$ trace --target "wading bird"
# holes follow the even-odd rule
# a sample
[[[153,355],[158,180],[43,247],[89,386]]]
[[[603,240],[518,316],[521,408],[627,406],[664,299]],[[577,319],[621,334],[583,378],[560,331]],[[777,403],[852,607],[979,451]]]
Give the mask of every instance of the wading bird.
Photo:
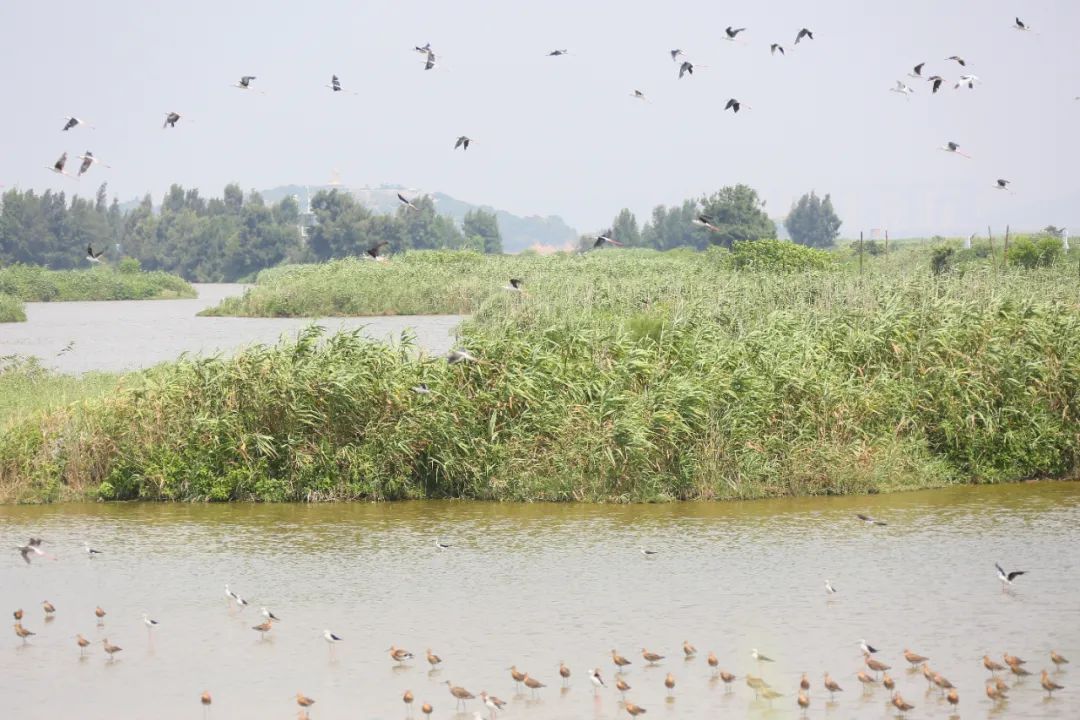
[[[162,127],[165,128],[175,128],[177,122],[181,119],[181,115],[175,111],[171,111],[166,114],[164,123]]]
[[[599,668],[594,668],[590,673],[590,680],[594,687],[594,695],[598,694],[599,688],[606,687],[605,683],[600,673]]]
[[[332,649],[339,642],[343,641],[343,637],[337,635],[333,633],[328,629],[324,629],[323,635],[324,639]]]
[[[438,655],[434,654],[430,648],[426,648],[426,659],[429,664],[433,670],[443,661]]]
[[[49,600],[44,600],[42,603],[43,609],[47,616],[52,616],[56,611],[55,607]]]
[[[412,653],[402,648],[398,648],[393,645],[386,651],[390,654],[390,657],[400,665],[406,661],[414,658]]]
[[[805,716],[810,703],[808,696],[806,695],[804,691],[800,690],[797,699],[797,703],[802,711],[804,717]]]
[[[89,262],[96,263],[100,263],[100,258],[105,252],[105,248],[95,253],[91,245],[88,245],[86,258]]]
[[[1069,664],[1069,660],[1052,649],[1050,652],[1050,658],[1052,662],[1055,666],[1059,668],[1063,665]]]
[[[827,671],[824,676],[824,687],[830,694],[830,700],[832,700],[836,692],[843,692],[842,687],[832,678]]]
[[[260,640],[265,639],[265,634],[272,630],[272,621],[267,620],[255,626],[252,626],[252,629],[260,633]]]
[[[875,654],[879,651],[872,646],[866,643],[865,639],[860,639],[859,643],[860,649],[863,654]]]
[[[153,619],[149,618],[148,613],[143,613],[143,621],[147,628],[149,632],[155,629],[159,626],[159,622]]]
[[[665,676],[664,684],[668,692],[668,697],[671,697],[676,684],[674,676],[670,672]]]
[[[13,627],[16,635],[23,640],[23,645],[27,644],[27,638],[37,634],[23,627],[20,622],[16,622]]]
[[[568,686],[569,680],[571,676],[571,670],[567,667],[563,661],[560,661],[558,669],[558,672],[562,680],[563,687]]]
[[[474,695],[464,688],[459,686],[455,686],[448,680],[443,682],[448,686],[450,694],[456,699],[456,706],[460,705],[465,708],[468,700],[474,699]]]
[[[1015,578],[1026,573],[1026,571],[1012,571],[1007,573],[998,563],[995,563],[995,567],[997,571],[998,578],[1001,582],[1003,592],[1006,588],[1011,586]]]
[[[913,652],[906,648],[903,651],[903,656],[905,660],[914,667],[920,664],[927,662],[929,658]]]
[[[868,668],[876,673],[887,671],[892,667],[875,659],[868,653],[864,653],[864,662]]]
[[[759,663],[764,662],[774,662],[773,659],[760,653],[756,648],[752,648],[752,655],[753,659]]]
[[[894,693],[891,700],[892,705],[897,708],[901,716],[905,713],[915,708],[914,706],[906,702],[899,693]]]
[[[397,197],[404,206],[409,208],[413,210],[419,210],[411,201],[407,199],[400,193],[397,193]]]
[[[527,686],[535,697],[536,690],[547,686],[526,673],[522,683]]]
[[[656,665],[665,658],[665,656],[649,651],[645,648],[642,648],[641,653],[644,660],[650,665]]]
[[[624,698],[626,693],[632,688],[622,677],[617,677],[616,680],[615,687]]]
[[[302,694],[301,692],[297,692],[295,697],[297,703],[300,707],[305,708],[309,707],[314,704],[315,704],[315,700]]]
[[[463,135],[458,137],[454,147],[455,150],[462,146],[464,150],[467,150],[469,146],[472,141],[469,137]]]
[[[402,699],[403,703],[407,705],[407,712],[410,717],[412,713],[412,704],[414,701],[414,696],[411,690],[406,689],[402,695]]]
[[[104,617],[106,616],[106,612],[99,605],[95,609],[95,615],[97,619],[97,626],[102,627],[104,624]]]
[[[814,38],[812,31],[804,27],[797,34],[795,41],[796,46],[803,38],[807,38],[812,41]]]
[[[647,712],[645,708],[638,706],[633,703],[627,702],[624,706],[625,709],[631,717],[636,717]]]
[[[784,47],[777,43],[772,43],[770,46],[770,54],[775,55],[778,51],[781,55],[785,55]]]
[[[864,692],[871,690],[873,685],[876,685],[878,681],[876,678],[869,675],[863,671],[857,671],[857,677],[858,681],[863,684]]]
[[[657,555],[659,551],[648,549],[642,546],[640,547],[640,551],[643,556],[649,557]]]
[[[85,648],[90,645],[90,641],[80,634],[77,634],[75,637],[77,644],[80,649],[80,656],[83,656],[85,653]]]
[[[502,289],[514,292],[523,292],[524,281],[519,278],[509,278],[509,284]]]
[[[280,619],[272,612],[266,607],[261,607],[261,615],[269,621],[280,622]]]
[[[481,691],[480,697],[485,706],[488,707],[491,712],[492,717],[494,717],[497,711],[503,710],[507,703],[503,700],[495,696],[486,694],[488,693]]]
[[[102,640],[103,644],[104,651],[108,654],[110,662],[114,660],[116,652],[117,653],[123,650],[121,647],[110,643],[107,638]]]
[[[611,654],[613,662],[617,667],[620,672],[623,668],[631,664],[631,661],[616,652],[616,650],[612,649]]]
[[[831,583],[827,578],[825,581],[825,588],[827,595],[836,595],[837,591],[831,584]]]
[[[98,550],[91,547],[88,543],[84,541],[84,548],[86,553],[88,557],[92,558],[97,555],[104,554],[103,551]]]
[[[1064,687],[1052,681],[1049,676],[1046,670],[1044,669],[1041,674],[1041,686],[1048,692],[1048,697],[1052,697],[1052,693],[1056,690],[1062,690]]]
[[[691,659],[695,657],[697,653],[697,649],[691,644],[686,640],[684,640],[683,647],[684,655],[687,660]]]

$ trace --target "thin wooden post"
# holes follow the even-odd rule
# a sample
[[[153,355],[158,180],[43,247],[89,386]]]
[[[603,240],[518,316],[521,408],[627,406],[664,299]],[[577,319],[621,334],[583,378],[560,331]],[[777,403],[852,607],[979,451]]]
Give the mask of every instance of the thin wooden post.
[[[864,232],[860,231],[859,252],[859,270],[860,276],[863,272],[863,256],[864,238],[863,233]]]
[[[1003,266],[1007,264],[1007,253],[1009,245],[1010,228],[1007,224],[1004,238],[1003,249]]]
[[[992,261],[992,265],[996,270],[996,256],[994,248],[992,231],[989,225],[988,228],[988,237]]]
[[[887,259],[889,252],[889,236],[887,228],[884,234],[885,239],[884,242],[884,253]]]

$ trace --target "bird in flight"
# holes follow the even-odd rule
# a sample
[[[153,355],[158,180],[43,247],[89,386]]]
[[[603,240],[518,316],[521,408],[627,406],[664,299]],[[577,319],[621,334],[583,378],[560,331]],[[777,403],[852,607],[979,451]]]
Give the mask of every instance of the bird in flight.
[[[869,525],[884,526],[888,524],[884,522],[865,514],[857,513],[856,516],[858,519]]]
[[[548,57],[557,57],[562,56],[568,54],[568,50],[564,49],[557,49],[548,53]]]
[[[92,245],[87,245],[87,254],[86,259],[93,263],[100,263],[100,257],[104,254],[105,250],[103,249],[95,253],[93,250]]]
[[[233,86],[243,90],[250,89],[252,83],[256,78],[255,76],[245,75],[240,78],[239,82]]]
[[[181,115],[175,111],[171,111],[166,114],[165,121],[162,128],[175,128],[177,122],[181,119]]]
[[[955,61],[962,67],[966,67],[966,62],[961,56],[953,55],[955,56],[950,56],[945,59]]]
[[[890,88],[890,91],[906,96],[909,96],[915,92],[911,87],[899,80],[898,80],[893,88]]]
[[[110,167],[110,166],[102,162],[89,151],[86,151],[84,155],[79,156],[81,163],[78,173],[80,177],[89,170],[92,165],[96,163],[100,163],[106,167]]]
[[[926,62],[921,62],[914,66],[912,71],[909,75],[909,77],[920,79],[922,78],[922,70]]]
[[[341,83],[339,77],[333,73],[330,85],[326,87],[329,87],[334,92],[341,92],[342,88]]]
[[[928,78],[927,80],[932,83],[932,94],[936,94],[942,85],[944,80],[941,76],[935,75]]]
[[[504,288],[504,289],[511,291],[523,292],[524,281],[519,278],[509,278],[509,285]]]
[[[978,76],[967,74],[960,76],[958,82],[955,84],[954,89],[958,89],[965,85],[970,89],[973,89],[976,83],[980,82]]]
[[[814,39],[812,31],[804,27],[798,32],[795,41],[796,46],[804,37],[810,40]]]
[[[698,217],[691,221],[693,222],[691,223],[699,225],[717,233],[722,231],[716,226],[714,220],[710,216],[703,214],[699,214]]]
[[[1012,571],[1007,573],[999,564],[995,562],[995,567],[997,571],[998,578],[1002,583],[1003,592],[1007,586],[1011,586],[1014,579],[1021,575],[1026,574],[1026,571]]]
[[[388,241],[381,241],[365,250],[365,254],[375,260],[379,260],[380,256],[379,254],[382,248],[390,244]]]
[[[84,125],[92,130],[92,126],[88,125],[86,122],[75,116],[66,116],[64,126],[62,127],[62,131],[68,131],[80,125]]]
[[[1029,31],[1032,29],[1018,17],[1015,17],[1014,29],[1021,31]]]
[[[737,114],[740,110],[742,105],[737,99],[732,98],[727,101],[724,109],[725,111],[729,109],[733,110],[733,112]]]
[[[743,32],[747,29],[745,27],[741,28],[733,28],[732,26],[728,26],[725,30],[725,39],[731,41],[735,40],[739,33]]]
[[[69,176],[65,171],[65,167],[68,157],[68,153],[65,151],[52,166],[48,168],[61,175]]]
[[[622,243],[617,241],[610,237],[610,232],[599,235],[593,244],[592,249],[600,249],[605,243],[617,246],[622,246]]]
[[[690,61],[685,61],[681,63],[679,71],[679,80],[687,73],[692,75],[694,70],[694,66]]]
[[[462,146],[466,151],[472,141],[470,137],[464,136],[459,136],[454,146],[455,150]]]
[[[648,101],[645,95],[642,91],[636,89],[631,93],[631,97],[644,101]]]
[[[970,159],[971,156],[964,153],[959,150],[959,145],[953,141],[949,141],[946,145],[938,149],[964,157]]]
[[[429,50],[426,55],[424,70],[430,70],[434,68],[436,64],[436,57],[434,53]]]
[[[1008,190],[1008,185],[1012,182],[1005,179],[999,179],[996,180],[995,188],[1001,190]]]
[[[770,53],[774,55],[779,51],[780,55],[785,55],[784,47],[777,43],[772,43],[770,46]]]
[[[423,46],[415,46],[414,50],[419,53],[424,54],[431,52],[431,46],[430,41]]]
[[[401,203],[405,206],[414,210],[419,210],[412,202],[407,199],[400,193],[397,193],[397,197]]]
[[[674,49],[670,51],[670,54],[673,62],[678,60],[676,59],[681,56],[685,56],[684,52],[680,49]]]
[[[45,556],[46,554],[40,547],[43,541],[41,538],[30,538],[26,545],[17,547],[24,561],[29,565],[31,562],[31,555],[36,556]]]

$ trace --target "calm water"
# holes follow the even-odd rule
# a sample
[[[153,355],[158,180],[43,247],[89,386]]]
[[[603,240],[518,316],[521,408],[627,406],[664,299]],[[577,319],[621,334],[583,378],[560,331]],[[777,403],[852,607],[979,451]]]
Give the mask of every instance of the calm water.
[[[207,354],[232,351],[253,343],[275,343],[283,333],[293,335],[311,323],[312,319],[244,318],[195,317],[200,310],[218,304],[224,297],[241,294],[246,286],[235,284],[203,284],[195,286],[199,294],[198,299],[182,300],[26,303],[27,322],[0,324],[0,356],[14,354],[37,356],[48,366],[67,373],[82,373],[88,371],[118,371],[142,368],[175,359],[184,352]],[[364,318],[329,318],[318,321],[329,330],[363,328],[366,335],[379,339],[396,338],[406,329],[415,333],[418,345],[434,353],[443,353],[451,347],[453,329],[462,321],[459,316],[399,316]],[[60,353],[73,340],[73,350]]]
[[[626,718],[612,689],[594,699],[586,669],[596,665],[612,681],[611,647],[632,658],[629,699],[648,709],[648,718],[796,718],[795,689],[800,671],[813,679],[811,717],[887,718],[886,692],[860,693],[858,639],[865,638],[881,650],[916,718],[950,718],[950,709],[899,657],[904,646],[922,653],[960,689],[962,718],[1075,718],[1080,716],[1080,483],[947,490],[880,497],[630,507],[422,503],[315,506],[70,505],[47,507],[0,507],[0,531],[9,547],[39,533],[58,559],[26,566],[10,548],[0,561],[0,609],[25,608],[24,625],[39,634],[23,648],[9,626],[0,640],[0,683],[8,718],[80,718],[200,718],[199,693],[210,689],[217,718],[294,718],[296,690],[317,699],[312,718],[405,718],[400,696],[406,688],[435,706],[434,718],[471,718],[479,703],[458,715],[443,680],[510,699],[506,718]],[[995,710],[983,694],[982,653],[1024,656],[1034,675],[1015,687],[1009,703]],[[770,706],[754,699],[741,677],[757,669],[749,654],[754,646],[777,660],[760,671],[784,696]],[[1048,702],[1038,683],[1051,647],[1073,659],[1072,669],[1055,676],[1067,688]],[[549,685],[534,698],[515,693],[507,668],[513,662]],[[730,694],[710,678],[703,658],[710,648],[739,679]],[[283,619],[264,643],[252,629],[264,603]],[[1003,595],[993,561],[1030,571]],[[819,683],[828,669],[846,689],[831,706]],[[418,661],[396,668],[385,651],[392,643],[417,653]],[[222,587],[227,582],[252,603],[243,613],[227,606]],[[670,656],[659,668],[642,668],[642,646]],[[431,674],[421,656],[427,646],[445,658],[442,670]],[[574,673],[570,689],[560,692],[556,667],[564,659]],[[320,634],[325,627],[346,638],[332,657]],[[885,528],[867,527],[852,518],[859,510],[888,520]],[[679,650],[684,638],[698,645],[701,659],[685,663]],[[106,663],[101,637],[125,648],[115,663]],[[678,678],[675,699],[667,702],[662,680],[668,670]],[[140,617],[144,610],[162,623],[151,641]],[[83,538],[107,553],[91,562],[80,551]],[[79,631],[96,643],[81,659],[73,637]],[[58,608],[54,622],[45,623],[40,603],[47,598]],[[108,611],[105,628],[95,628],[93,609],[98,603]],[[825,577],[840,590],[834,602],[825,600]],[[454,544],[447,552],[433,547],[436,535]],[[661,551],[653,560],[640,555],[641,544]]]

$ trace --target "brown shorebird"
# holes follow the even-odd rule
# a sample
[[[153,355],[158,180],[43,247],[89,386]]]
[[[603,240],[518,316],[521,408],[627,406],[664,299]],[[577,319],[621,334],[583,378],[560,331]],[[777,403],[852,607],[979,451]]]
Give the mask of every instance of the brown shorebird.
[[[84,655],[85,651],[85,648],[89,646],[90,642],[80,634],[77,634],[76,637],[77,643],[80,649],[80,656]]]
[[[934,673],[933,678],[933,683],[939,687],[944,695],[945,690],[950,690],[954,688],[950,681],[939,673]]]
[[[1007,652],[1003,654],[1003,658],[1006,664],[1010,666],[1018,666],[1026,664],[1027,661],[1022,659],[1017,656],[1009,655]]]
[[[891,666],[881,662],[872,657],[869,653],[864,653],[864,662],[868,668],[876,673],[885,671],[891,669]]]
[[[708,666],[711,668],[714,674],[716,673],[718,666],[718,659],[714,652],[711,650],[708,654],[707,659]]]
[[[932,684],[934,672],[931,669],[928,663],[923,663],[920,667],[922,675],[926,680],[928,684],[928,688]]]
[[[522,683],[531,690],[534,696],[536,691],[536,690],[547,686],[526,673]]]
[[[1016,676],[1022,678],[1032,674],[1021,666],[1022,665],[1016,664],[1018,665],[1010,665],[1009,668],[1012,673]]]
[[[107,638],[102,640],[105,652],[109,655],[109,659],[110,663],[113,660],[116,653],[121,651],[123,649],[116,645],[109,642]]]
[[[684,657],[689,660],[695,657],[697,653],[696,647],[691,644],[686,640],[684,640],[683,647]]]
[[[405,703],[407,707],[407,712],[411,717],[412,711],[412,705],[414,701],[414,696],[411,690],[407,689],[403,694],[402,699],[403,703]]]
[[[311,698],[306,696],[299,692],[297,692],[295,697],[297,703],[300,707],[305,708],[309,707],[314,704],[315,704],[315,700]]]
[[[810,691],[810,682],[805,672],[803,672],[801,677],[799,685],[801,690],[806,691]]]
[[[642,648],[641,653],[644,660],[650,665],[654,665],[663,660],[665,656],[651,652],[644,648]]]
[[[908,711],[914,709],[914,706],[906,702],[899,693],[893,693],[892,699],[891,701],[893,706],[897,708],[901,716]]]
[[[21,621],[24,615],[23,610],[20,608],[13,612],[13,616],[16,621]]]
[[[910,651],[909,649],[905,648],[903,652],[904,659],[913,666],[916,666],[922,663],[927,662],[929,658]]]
[[[643,714],[647,712],[644,708],[636,705],[632,703],[627,702],[624,707],[629,714],[633,717]]]
[[[1053,682],[1050,678],[1046,670],[1044,669],[1041,674],[1041,686],[1048,692],[1048,697],[1052,697],[1052,691],[1064,689],[1064,687]]]
[[[1004,701],[1007,699],[1006,692],[999,689],[993,684],[988,684],[985,688],[985,692],[988,698],[995,702],[995,703]]]
[[[516,665],[512,665],[509,670],[515,683],[520,685],[524,680],[527,674],[517,670]]]
[[[426,648],[426,657],[427,661],[433,669],[442,662],[441,658],[433,653],[430,648]]]
[[[745,681],[748,687],[754,690],[756,698],[760,697],[761,691],[770,687],[762,678],[749,675],[747,675]]]
[[[625,666],[631,665],[631,661],[620,655],[613,649],[611,651],[612,659],[614,663],[617,667],[620,672]]]
[[[200,697],[200,701],[203,706],[208,706],[212,704],[212,696],[208,691],[204,691]]]
[[[770,687],[765,687],[760,690],[761,697],[768,701],[771,707],[771,701],[777,698],[782,697],[782,694],[775,690]]]
[[[265,639],[265,634],[272,629],[272,621],[267,620],[257,625],[252,627],[252,629],[260,633],[260,641]]]
[[[1010,689],[1007,683],[1003,679],[995,677],[993,680],[993,684],[995,688],[1003,694],[1007,694]]]
[[[1050,652],[1050,658],[1056,667],[1060,668],[1062,665],[1069,664],[1069,660],[1052,649]]]
[[[736,679],[735,675],[729,672],[725,671],[720,671],[719,675],[720,679],[725,683],[726,692],[731,690],[731,683]]]
[[[993,674],[994,673],[1005,670],[1005,666],[991,659],[988,655],[984,655],[982,660],[983,666]]]
[[[23,640],[23,644],[27,644],[27,638],[36,634],[36,633],[30,631],[22,626],[21,623],[18,622],[14,624],[14,629],[17,636]]]
[[[664,684],[667,689],[669,698],[672,694],[672,692],[675,687],[676,683],[674,676],[670,672],[665,676]]]
[[[801,709],[804,717],[806,714],[810,703],[809,698],[804,690],[800,690],[797,700],[797,704]]]
[[[876,678],[869,675],[863,671],[859,671],[857,674],[857,678],[863,685],[865,691],[870,688],[878,682]]]
[[[958,705],[959,701],[958,691],[954,688],[949,691],[946,697],[947,702],[954,707]]]
[[[617,678],[615,686],[618,691],[624,696],[627,691],[632,687],[621,678]]]
[[[842,687],[832,678],[827,671],[824,676],[824,685],[826,689],[830,694],[830,700],[833,700],[835,692],[843,692]]]
[[[885,688],[891,691],[895,690],[895,682],[893,678],[886,672],[882,675],[882,683]]]
[[[421,707],[421,710],[424,715],[429,717],[433,711],[431,704],[424,702]]]
[[[47,615],[47,619],[55,613],[56,609],[52,603],[45,599],[42,604],[44,611]]]
[[[449,691],[456,700],[457,702],[455,707],[459,704],[464,707],[467,701],[467,700],[474,699],[474,695],[464,688],[459,686],[454,686],[448,679],[445,683],[448,687]],[[527,674],[524,678],[528,678]]]
[[[563,687],[568,686],[569,680],[571,676],[571,670],[567,667],[563,661],[560,661],[558,671],[559,674],[562,679],[562,683]]]
[[[95,615],[98,621],[97,624],[99,627],[104,625],[104,617],[106,616],[106,612],[98,605],[95,609]]]
[[[403,664],[407,660],[413,659],[413,654],[406,650],[392,645],[387,651],[390,654],[391,658],[399,664]]]

